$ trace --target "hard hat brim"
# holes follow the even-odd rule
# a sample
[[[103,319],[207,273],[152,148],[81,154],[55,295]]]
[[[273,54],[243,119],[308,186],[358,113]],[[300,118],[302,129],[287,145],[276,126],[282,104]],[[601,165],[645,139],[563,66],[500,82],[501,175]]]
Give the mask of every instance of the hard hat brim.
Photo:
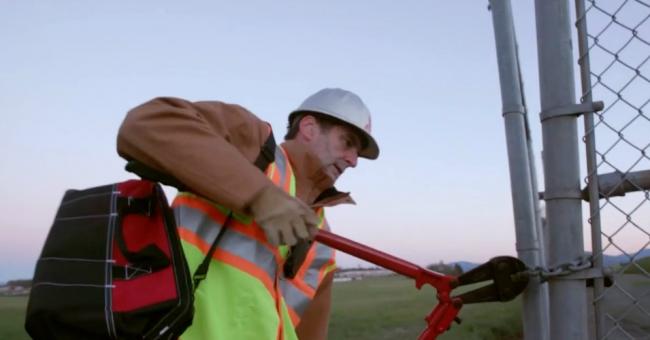
[[[359,156],[371,160],[377,159],[379,154],[379,148],[374,138],[369,134],[365,131],[355,126],[348,124],[354,128],[365,137],[367,143],[366,147],[359,151]]]

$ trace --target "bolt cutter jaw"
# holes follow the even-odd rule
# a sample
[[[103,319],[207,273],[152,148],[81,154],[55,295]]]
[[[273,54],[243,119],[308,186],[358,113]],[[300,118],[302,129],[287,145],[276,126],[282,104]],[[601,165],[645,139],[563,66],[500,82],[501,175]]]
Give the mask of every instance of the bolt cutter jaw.
[[[458,279],[459,286],[488,281],[492,281],[492,283],[454,297],[459,299],[465,304],[500,301],[501,302],[510,301],[520,294],[527,286],[529,280],[527,275],[521,275],[521,273],[527,270],[526,265],[520,260],[516,258],[508,256],[500,256],[494,258],[483,264],[459,276]]]

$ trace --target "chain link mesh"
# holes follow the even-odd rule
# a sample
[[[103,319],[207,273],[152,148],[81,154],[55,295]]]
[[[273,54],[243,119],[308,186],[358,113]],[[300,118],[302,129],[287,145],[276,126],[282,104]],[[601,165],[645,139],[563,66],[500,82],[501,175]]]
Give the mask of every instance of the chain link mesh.
[[[587,172],[585,183],[598,181],[599,198],[591,196],[590,200],[598,200],[597,209],[591,211],[589,222],[601,234],[602,249],[592,249],[595,258],[614,274],[614,284],[595,294],[593,302],[604,316],[595,323],[602,322],[602,339],[650,339],[650,112],[648,112],[650,99],[650,2],[638,0],[586,0],[585,15],[577,17],[578,27],[582,20],[586,20],[586,32],[578,32],[587,36],[587,52],[579,57],[581,61],[588,57],[590,68],[582,67],[583,76],[589,75],[592,87],[583,90],[583,100],[600,100],[605,102],[605,110],[593,114],[593,126],[586,126],[583,140],[588,143],[595,142],[595,162]]]

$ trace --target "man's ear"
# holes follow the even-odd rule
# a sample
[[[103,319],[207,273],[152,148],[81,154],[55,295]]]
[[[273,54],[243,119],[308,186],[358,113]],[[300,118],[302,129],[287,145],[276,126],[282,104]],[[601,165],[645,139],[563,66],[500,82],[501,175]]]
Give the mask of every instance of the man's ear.
[[[299,123],[299,129],[298,133],[304,140],[308,141],[312,141],[320,132],[319,126],[317,121],[315,117],[311,115],[306,115],[302,117]]]

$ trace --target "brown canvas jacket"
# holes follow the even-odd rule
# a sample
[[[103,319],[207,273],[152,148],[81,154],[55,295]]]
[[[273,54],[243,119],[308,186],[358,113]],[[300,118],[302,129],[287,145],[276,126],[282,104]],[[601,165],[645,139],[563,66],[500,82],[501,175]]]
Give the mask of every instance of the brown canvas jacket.
[[[252,164],[271,131],[269,125],[241,106],[215,101],[191,102],[179,98],[161,97],[145,103],[129,111],[119,130],[117,141],[118,154],[128,160],[137,160],[159,171],[169,174],[198,194],[240,212],[247,213],[253,198],[267,186],[274,184]],[[314,206],[331,206],[341,203],[354,203],[348,194],[329,190],[327,198],[314,202],[320,192],[318,166],[297,143],[289,141],[283,144],[296,175],[298,198]],[[326,339],[329,319],[331,290],[333,275],[329,274],[323,281],[297,328],[299,339]]]
[[[118,132],[117,147],[118,153],[127,160],[135,159],[155,169],[172,176],[190,188],[193,192],[240,212],[245,212],[256,194],[273,183],[252,164],[258,155],[262,145],[270,133],[270,126],[240,106],[218,102],[201,102],[193,103],[179,98],[156,98],[133,109],[128,113]]]

